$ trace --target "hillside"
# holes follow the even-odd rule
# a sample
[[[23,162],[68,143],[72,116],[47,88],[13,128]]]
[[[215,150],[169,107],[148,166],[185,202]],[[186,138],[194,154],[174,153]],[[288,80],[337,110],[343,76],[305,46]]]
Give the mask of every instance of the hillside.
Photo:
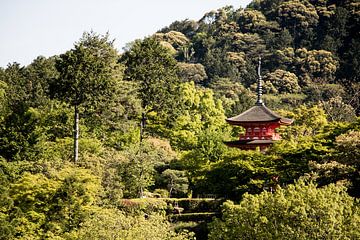
[[[13,63],[0,70],[0,239],[278,239],[360,239],[360,208],[358,199],[360,195],[360,35],[360,3],[355,0],[338,1],[334,0],[255,0],[243,10],[226,7],[207,13],[199,20],[177,21],[146,38],[135,40],[121,54],[115,49],[110,35],[87,32],[67,52],[48,58],[38,56],[28,67]],[[282,138],[264,151],[246,151],[225,146],[224,141],[237,140],[246,129],[229,125],[225,120],[252,107],[256,100],[256,86],[259,57],[261,57],[261,72],[265,105],[280,115],[294,120],[293,125],[276,129]]]

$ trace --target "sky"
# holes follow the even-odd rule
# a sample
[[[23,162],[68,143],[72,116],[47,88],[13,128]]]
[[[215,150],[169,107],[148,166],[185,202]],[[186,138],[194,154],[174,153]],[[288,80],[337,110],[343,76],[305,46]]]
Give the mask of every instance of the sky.
[[[111,39],[115,39],[114,45],[120,52],[126,44],[136,39],[141,39],[152,34],[175,21],[187,19],[198,20],[207,12],[231,5],[236,9],[247,6],[252,0],[132,0],[128,1],[120,0],[0,0],[0,67],[6,67],[9,63],[16,62],[22,65],[28,65],[39,55],[47,57],[63,53],[72,48],[74,43],[80,39],[84,31],[93,31],[99,34],[109,33]]]

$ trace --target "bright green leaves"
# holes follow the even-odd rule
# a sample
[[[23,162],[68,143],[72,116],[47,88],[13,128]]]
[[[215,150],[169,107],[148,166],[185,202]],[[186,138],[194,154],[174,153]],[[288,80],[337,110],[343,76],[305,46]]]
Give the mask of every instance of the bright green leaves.
[[[130,216],[125,214],[117,209],[96,209],[90,217],[86,219],[82,225],[82,228],[78,231],[73,233],[73,239],[87,240],[88,239],[117,240],[131,240],[135,239],[142,240],[179,240],[192,239],[191,234],[183,233],[176,233],[172,230],[170,225],[162,215],[152,214],[146,217],[142,216]]]
[[[7,212],[10,221],[15,229],[17,237],[37,239],[50,235],[54,236],[58,236],[73,229],[78,227],[80,223],[86,215],[88,211],[87,207],[93,204],[95,199],[99,192],[99,179],[92,175],[86,170],[76,169],[69,166],[54,175],[46,177],[44,174],[34,174],[26,173],[16,182],[9,187],[9,193],[13,202],[12,206]]]
[[[258,195],[253,195],[245,194],[243,199],[238,206],[230,202],[225,203],[223,207],[223,217],[214,221],[211,225],[211,231],[208,239],[235,239],[239,238],[244,239],[318,239],[322,238],[327,239],[332,238],[351,239],[355,239],[360,236],[360,232],[357,226],[360,222],[360,212],[358,203],[352,198],[347,195],[345,188],[341,186],[331,185],[325,187],[319,188],[312,182],[307,183],[303,180],[299,180],[295,185],[289,185],[286,189],[278,188],[275,193],[268,192],[264,192]]]
[[[225,117],[221,102],[214,99],[213,96],[213,92],[209,89],[196,88],[193,82],[183,83],[180,87],[180,104],[183,108],[182,114],[175,119],[173,129],[172,129],[170,138],[173,145],[181,149],[190,149],[196,145],[198,136],[206,129],[222,129],[225,125]]]

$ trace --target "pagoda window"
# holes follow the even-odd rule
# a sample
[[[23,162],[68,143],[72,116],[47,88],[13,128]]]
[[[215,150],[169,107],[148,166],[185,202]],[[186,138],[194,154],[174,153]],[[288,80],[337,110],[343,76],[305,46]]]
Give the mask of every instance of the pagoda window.
[[[267,135],[267,129],[268,128],[264,127],[262,129],[262,135]]]

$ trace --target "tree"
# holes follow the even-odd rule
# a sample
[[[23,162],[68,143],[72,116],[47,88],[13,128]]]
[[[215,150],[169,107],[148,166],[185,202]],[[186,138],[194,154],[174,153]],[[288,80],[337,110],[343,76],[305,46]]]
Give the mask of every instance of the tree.
[[[52,91],[56,97],[67,102],[74,107],[74,160],[78,161],[79,116],[80,106],[97,105],[98,102],[104,100],[111,95],[114,84],[119,72],[119,66],[116,61],[118,57],[117,52],[113,47],[113,42],[109,40],[108,34],[102,36],[92,32],[88,33],[84,33],[80,41],[75,44],[73,49],[61,55],[56,61],[56,67],[60,75],[58,81],[54,82]]]
[[[182,114],[177,117],[173,122],[173,126],[170,130],[168,135],[171,141],[171,144],[175,147],[182,150],[189,150],[195,147],[202,132],[207,129],[211,129],[215,131],[221,130],[225,124],[225,117],[223,108],[221,104],[221,101],[214,99],[212,89],[204,89],[195,87],[194,82],[189,82],[181,84],[179,93],[180,97],[179,104],[183,106]]]
[[[299,72],[301,73],[303,80],[308,83],[310,82],[323,81],[330,83],[335,78],[335,74],[337,69],[338,63],[334,56],[331,52],[323,50],[311,50],[309,51],[305,48],[300,48],[295,51],[295,55],[296,55],[294,64],[298,66]]]
[[[342,121],[349,122],[353,121],[356,117],[355,111],[353,107],[350,105],[344,102],[344,101],[341,96],[337,96],[332,98],[331,97],[328,101],[324,101],[320,102],[320,105],[325,111],[329,120],[332,121]]]
[[[278,69],[276,71],[269,73],[264,76],[264,79],[273,86],[276,90],[277,91],[273,93],[296,93],[300,91],[301,89],[299,85],[298,84],[298,79],[296,75],[290,72]]]
[[[355,165],[360,171],[360,131],[352,130],[344,134],[342,134],[336,137],[335,143],[336,147],[339,152],[339,162],[350,165]]]
[[[235,205],[231,202],[226,202],[223,206],[223,214],[222,219],[216,219],[211,225],[210,230],[209,239],[267,239],[356,239],[360,237],[360,231],[358,227],[360,223],[360,209],[358,203],[346,193],[346,189],[341,186],[337,186],[333,184],[320,188],[318,188],[313,182],[307,183],[303,180],[299,180],[296,184],[290,185],[286,188],[278,188],[275,193],[268,192],[264,192],[258,195],[245,194],[239,205]]]
[[[123,153],[126,159],[122,165],[120,170],[125,186],[124,192],[124,196],[130,198],[143,197],[146,190],[148,190],[150,186],[154,185],[155,181],[154,176],[156,172],[154,168],[158,165],[161,165],[168,162],[174,158],[173,153],[170,146],[165,142],[158,139],[150,138],[143,141],[140,146],[136,145],[130,147]]]
[[[170,43],[176,50],[180,50],[182,46],[183,47],[186,46],[189,42],[189,40],[183,33],[175,31],[170,31],[166,33],[158,33],[154,34],[154,38],[161,42],[162,41],[164,41]]]
[[[236,115],[248,109],[254,105],[256,99],[254,93],[247,89],[242,85],[238,82],[233,82],[229,80],[231,79],[225,78],[218,78],[211,83],[209,87],[213,90],[215,98],[220,99],[222,103],[223,107],[225,111],[225,115],[228,117]]]
[[[240,12],[239,16],[238,23],[242,32],[246,32],[259,33],[266,31],[268,29],[274,29],[278,28],[278,24],[275,22],[267,22],[266,18],[262,12],[255,10],[247,9],[241,12]]]
[[[167,182],[167,188],[169,192],[169,197],[178,196],[186,196],[187,191],[189,186],[189,182],[186,176],[186,172],[184,171],[176,170],[172,169],[168,169],[164,171],[163,171],[161,175],[161,177],[166,184]]]
[[[91,239],[114,240],[130,240],[134,239],[141,240],[178,240],[193,239],[192,234],[185,232],[176,232],[171,228],[170,223],[166,220],[164,216],[156,214],[152,214],[148,216],[130,216],[117,209],[97,209],[93,214],[86,219],[79,230],[72,233],[72,239],[77,239],[84,240]]]
[[[11,202],[10,206],[1,210],[6,209],[5,214],[7,215],[7,219],[15,229],[14,235],[9,235],[1,239],[54,239],[58,238],[64,234],[80,227],[80,223],[84,220],[84,218],[90,211],[91,207],[100,191],[100,182],[98,178],[91,174],[89,170],[76,168],[66,165],[61,171],[54,173],[47,173],[48,177],[40,173],[35,174],[25,173],[16,181],[9,186],[9,194]]]
[[[38,151],[37,143],[41,140],[44,133],[40,131],[38,126],[41,119],[40,114],[38,110],[34,108],[30,108],[26,110],[19,108],[18,111],[20,112],[13,112],[4,118],[4,122],[1,122],[0,129],[0,155],[4,157],[9,161],[30,160],[35,160],[35,156],[37,155]]]
[[[277,12],[278,20],[282,27],[287,27],[292,30],[292,34],[294,38],[295,48],[299,47],[301,42],[304,42],[311,34],[311,29],[317,25],[319,17],[316,10],[314,6],[306,0],[302,1],[298,0],[294,0],[292,1],[285,1],[278,6]]]
[[[128,51],[127,51],[122,55],[121,60],[126,66],[125,74],[126,80],[139,81],[139,92],[143,107],[146,112],[155,111],[159,113],[170,113],[174,110],[173,106],[177,102],[176,97],[177,96],[178,78],[176,72],[177,68],[176,67],[177,63],[171,53],[154,38],[146,38],[142,41],[135,41]]]
[[[184,82],[188,82],[192,81],[198,84],[201,84],[207,77],[207,75],[205,69],[203,65],[198,63],[196,64],[191,63],[187,63],[179,62],[177,66],[178,66],[178,75],[181,81]]]

